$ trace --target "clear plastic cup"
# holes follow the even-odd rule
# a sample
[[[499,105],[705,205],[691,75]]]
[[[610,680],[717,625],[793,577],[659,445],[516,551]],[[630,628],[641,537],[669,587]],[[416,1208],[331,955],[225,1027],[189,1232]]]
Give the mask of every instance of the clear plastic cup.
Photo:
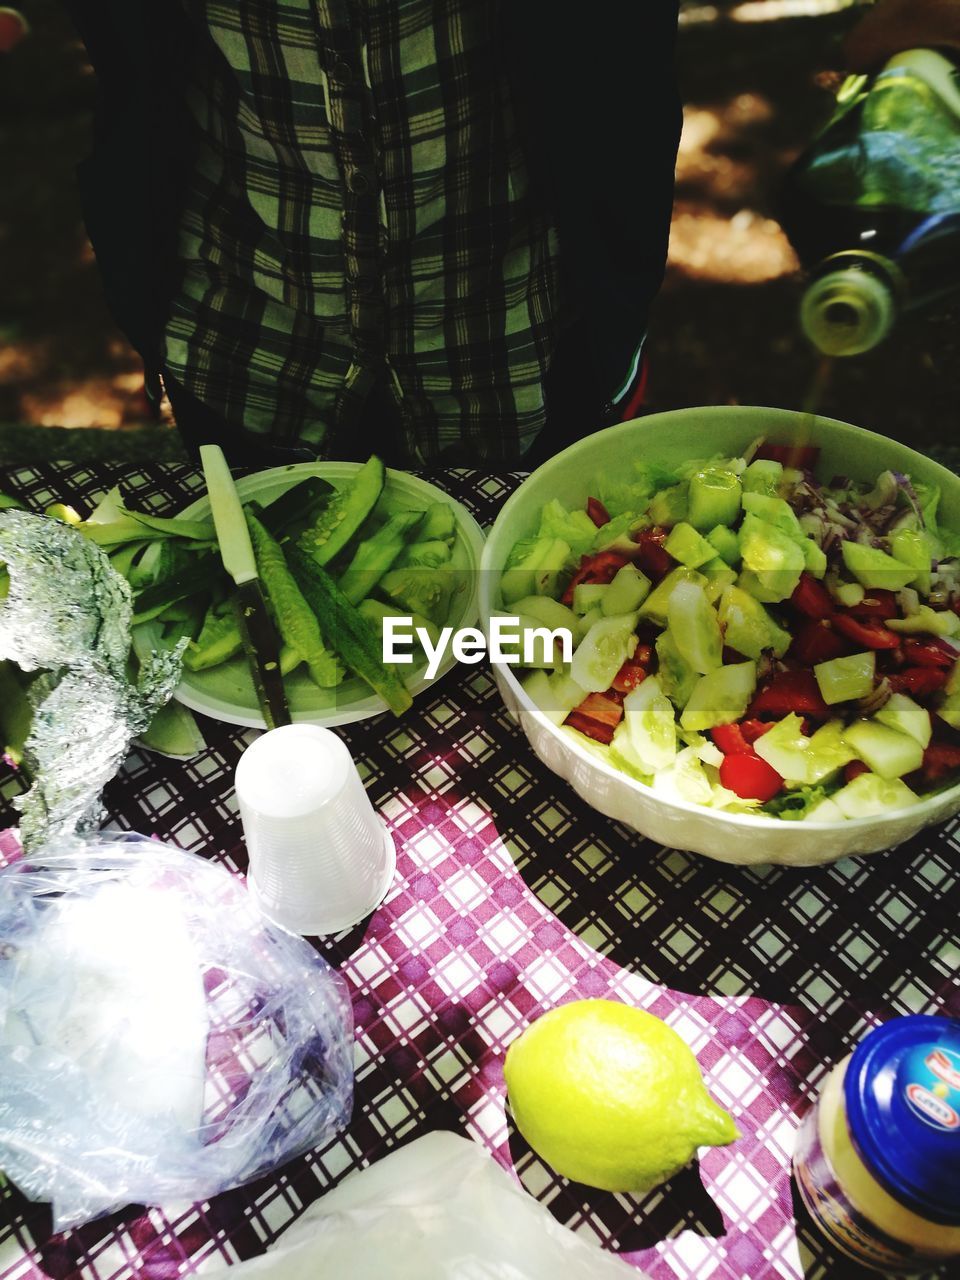
[[[236,771],[235,785],[249,857],[248,886],[264,915],[288,931],[302,935],[330,934],[346,929],[369,915],[385,896],[395,872],[396,854],[392,838],[371,804],[347,747],[333,732],[318,726],[296,723],[265,732],[242,755]]]

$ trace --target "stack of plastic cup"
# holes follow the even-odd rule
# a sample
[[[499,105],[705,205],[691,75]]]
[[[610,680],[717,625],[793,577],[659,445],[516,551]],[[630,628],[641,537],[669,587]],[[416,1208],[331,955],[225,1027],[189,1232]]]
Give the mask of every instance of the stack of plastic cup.
[[[306,724],[292,724],[265,733],[244,752],[237,767],[235,785],[249,857],[248,886],[265,917],[289,931],[303,935],[329,934],[348,928],[368,916],[384,897],[395,872],[396,856],[392,838],[368,799],[354,762],[344,743],[328,729]]]

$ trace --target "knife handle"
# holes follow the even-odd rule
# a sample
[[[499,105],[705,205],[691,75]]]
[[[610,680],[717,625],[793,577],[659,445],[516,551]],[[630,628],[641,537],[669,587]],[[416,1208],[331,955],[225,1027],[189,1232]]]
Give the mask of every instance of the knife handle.
[[[257,578],[257,569],[246,519],[227,461],[219,445],[204,445],[199,448],[201,462],[211,504],[211,510],[224,567],[238,586]]]

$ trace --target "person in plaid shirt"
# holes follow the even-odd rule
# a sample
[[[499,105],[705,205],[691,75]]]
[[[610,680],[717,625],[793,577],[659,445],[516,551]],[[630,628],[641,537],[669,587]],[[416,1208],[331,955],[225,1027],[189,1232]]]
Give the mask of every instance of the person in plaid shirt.
[[[534,0],[187,0],[69,0],[99,78],[96,150],[80,171],[86,219],[116,318],[144,357],[150,384],[161,374],[186,442],[219,441],[236,462],[266,462],[317,456],[364,457],[375,450],[392,463],[535,460],[619,417],[635,402],[648,309],[663,274],[680,115],[671,67],[677,0],[599,0],[587,12]]]

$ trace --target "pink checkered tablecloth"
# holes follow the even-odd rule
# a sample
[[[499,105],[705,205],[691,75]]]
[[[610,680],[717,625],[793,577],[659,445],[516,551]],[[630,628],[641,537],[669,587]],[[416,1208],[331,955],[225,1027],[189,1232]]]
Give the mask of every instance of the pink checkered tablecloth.
[[[365,925],[318,944],[350,983],[356,1024],[356,1102],[350,1127],[339,1138],[254,1184],[196,1205],[136,1206],[67,1234],[51,1236],[49,1211],[0,1184],[0,1277],[64,1280],[165,1280],[259,1254],[315,1199],[345,1175],[430,1129],[452,1129],[483,1143],[557,1218],[660,1279],[851,1277],[870,1274],[830,1253],[805,1217],[792,1190],[789,1168],[795,1130],[830,1069],[875,1022],[901,1013],[960,1011],[958,988],[960,881],[956,822],[923,833],[899,850],[814,870],[733,867],[657,846],[593,811],[538,761],[506,714],[487,669],[463,666],[429,689],[400,722],[385,716],[340,730],[399,846],[398,874],[387,900]],[[528,1149],[506,1115],[502,1065],[506,1046],[531,1019],[560,1002],[601,995],[643,1007],[668,1021],[695,1050],[712,1093],[735,1117],[743,1137],[642,1199],[598,1192],[559,1178]],[[250,733],[203,719],[208,749],[187,763],[134,752],[105,794],[110,816],[121,827],[158,836],[242,872],[246,862],[231,778]],[[0,472],[0,487],[39,508],[56,499],[82,505],[118,481],[135,507],[172,513],[201,488],[199,477],[185,466],[88,467],[64,463]],[[457,469],[430,476],[488,524],[518,478]],[[13,823],[17,778],[0,773],[0,827]]]

